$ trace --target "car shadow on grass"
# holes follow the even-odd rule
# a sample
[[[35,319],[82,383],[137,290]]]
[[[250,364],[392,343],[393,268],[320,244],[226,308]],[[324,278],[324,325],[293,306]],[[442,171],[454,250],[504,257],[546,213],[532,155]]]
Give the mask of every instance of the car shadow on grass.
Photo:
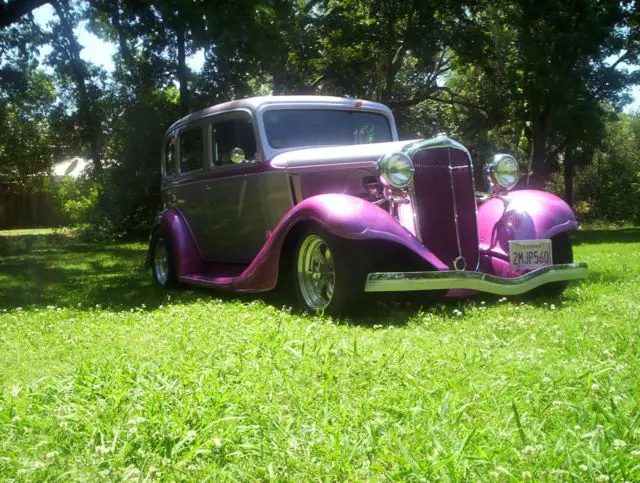
[[[580,303],[580,298],[575,294],[568,291],[559,296],[538,296],[526,295],[504,297],[483,293],[461,298],[455,298],[435,297],[427,293],[418,293],[414,295],[384,296],[378,294],[368,300],[364,306],[344,317],[337,318],[338,322],[350,325],[365,326],[394,326],[398,327],[406,325],[421,314],[429,314],[433,316],[444,318],[452,318],[463,317],[468,311],[477,310],[480,306],[489,307],[507,304],[545,309],[555,305],[565,307]]]
[[[67,234],[46,234],[0,237],[0,310],[33,307],[94,307],[98,305],[118,310],[125,310],[145,306],[150,309],[166,303],[169,298],[186,304],[207,297],[245,303],[260,300],[278,309],[288,310],[292,303],[291,296],[283,297],[268,293],[242,294],[191,287],[186,289],[170,291],[157,287],[152,283],[149,269],[145,267],[146,243],[115,243],[105,244],[84,242]],[[489,304],[498,303],[499,297],[493,297],[485,294],[462,300],[433,297],[426,294],[402,296],[371,296],[357,311],[335,321],[361,325],[375,325],[381,322],[396,325],[405,324],[421,311],[439,311],[444,314],[452,314],[455,310],[463,311],[482,300]],[[579,232],[575,234],[576,243],[602,243],[639,241],[640,229],[596,230],[592,232]],[[543,299],[526,299],[526,303],[543,305],[552,301]]]

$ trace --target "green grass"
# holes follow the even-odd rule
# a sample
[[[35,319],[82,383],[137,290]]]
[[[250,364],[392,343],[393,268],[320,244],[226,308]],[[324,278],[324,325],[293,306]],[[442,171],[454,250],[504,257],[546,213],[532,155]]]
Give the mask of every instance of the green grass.
[[[59,481],[82,480],[365,480],[369,479],[485,481],[489,480],[614,481],[640,480],[640,355],[640,229],[577,232],[575,258],[590,263],[591,279],[573,286],[560,298],[543,300],[476,298],[468,301],[379,303],[360,319],[344,320],[296,315],[265,296],[239,297],[201,290],[164,292],[152,286],[144,266],[145,244],[88,244],[57,234],[0,236],[0,480]]]

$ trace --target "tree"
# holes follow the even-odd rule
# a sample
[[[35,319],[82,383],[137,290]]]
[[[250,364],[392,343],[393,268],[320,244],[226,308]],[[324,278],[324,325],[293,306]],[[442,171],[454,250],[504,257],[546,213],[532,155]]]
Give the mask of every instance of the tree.
[[[396,108],[403,109],[430,99],[440,99],[440,95],[445,89],[438,84],[438,79],[449,70],[448,50],[454,37],[460,34],[465,29],[464,8],[459,2],[404,0],[400,1],[382,0],[369,1],[352,0],[348,1],[328,1],[325,16],[321,24],[322,34],[322,88],[377,100]]]
[[[556,120],[585,109],[586,104],[597,111],[599,102],[608,102],[620,107],[625,87],[638,81],[639,75],[620,68],[623,61],[636,62],[638,53],[637,31],[634,25],[634,11],[630,2],[585,0],[575,1],[553,0],[520,0],[491,2],[472,12],[471,18],[477,30],[474,43],[462,43],[456,51],[461,63],[474,66],[476,77],[493,97],[504,100],[497,105],[517,116],[511,121],[521,127],[529,157],[533,184],[542,184],[547,177],[557,155],[568,141],[576,143],[595,134],[584,130],[583,137],[578,140],[574,123],[560,123]],[[622,51],[622,55],[613,63],[607,62],[611,56]],[[507,116],[492,116],[491,121],[499,121]],[[495,103],[487,109],[496,109]]]
[[[31,176],[49,169],[55,157],[61,153],[64,148],[60,133],[57,129],[65,116],[60,110],[57,102],[54,79],[40,69],[33,53],[43,39],[30,21],[24,21],[0,30],[0,57],[2,61],[0,68],[0,177],[25,184]],[[72,136],[67,136],[66,142],[72,141]]]
[[[55,98],[54,86],[51,78],[44,73],[31,70],[23,71],[6,66],[0,69],[0,135],[0,177],[2,178],[25,182],[29,176],[48,170],[55,155],[60,148],[53,143],[53,135],[49,118]]]
[[[67,0],[52,0],[51,3],[55,10],[59,20],[58,24],[54,26],[52,34],[54,49],[54,54],[50,57],[55,67],[60,75],[70,77],[75,87],[79,119],[82,127],[82,138],[90,145],[90,155],[96,175],[101,176],[103,169],[100,150],[100,123],[97,113],[97,104],[100,93],[96,85],[91,82],[89,69],[80,56],[81,48],[75,36],[74,29],[78,23]]]

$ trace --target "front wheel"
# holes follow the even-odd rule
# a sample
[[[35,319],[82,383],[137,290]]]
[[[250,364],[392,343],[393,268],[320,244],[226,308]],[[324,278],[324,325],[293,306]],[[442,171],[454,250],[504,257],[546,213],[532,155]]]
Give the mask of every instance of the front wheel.
[[[162,287],[169,288],[177,286],[178,282],[173,261],[173,254],[170,245],[164,236],[161,230],[157,230],[152,239],[151,252],[151,267],[152,277],[155,282]]]
[[[358,251],[354,241],[344,240],[334,236],[319,227],[314,227],[304,232],[298,240],[294,258],[294,275],[296,294],[300,305],[303,309],[313,312],[321,312],[333,314],[342,313],[357,306],[359,300],[364,293],[365,278],[367,274],[364,268],[362,250]]]

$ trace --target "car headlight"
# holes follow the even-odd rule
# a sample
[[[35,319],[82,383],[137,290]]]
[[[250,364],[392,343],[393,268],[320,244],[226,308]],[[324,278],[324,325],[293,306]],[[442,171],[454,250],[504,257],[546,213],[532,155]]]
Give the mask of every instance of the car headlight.
[[[494,156],[493,160],[485,165],[484,171],[490,185],[493,187],[497,185],[507,190],[514,188],[518,182],[520,177],[520,168],[518,162],[513,156],[506,154],[498,154]]]
[[[400,189],[408,186],[413,179],[414,171],[414,167],[410,158],[404,153],[397,152],[390,154],[384,155],[378,160],[377,167],[377,171],[382,183],[387,186]]]

